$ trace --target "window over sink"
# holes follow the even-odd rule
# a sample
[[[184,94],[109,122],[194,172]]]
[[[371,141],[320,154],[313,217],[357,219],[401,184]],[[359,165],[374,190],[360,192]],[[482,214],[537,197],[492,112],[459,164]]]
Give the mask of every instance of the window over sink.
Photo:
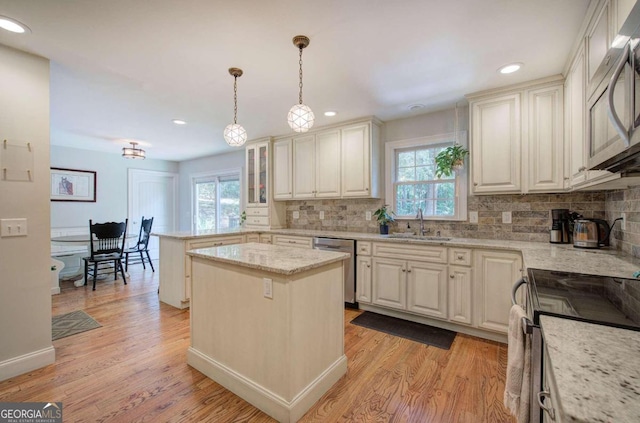
[[[454,144],[455,136],[451,133],[413,139],[387,142],[385,146],[386,150],[386,202],[390,204],[398,219],[415,219],[419,209],[422,209],[424,219],[439,220],[466,220],[467,211],[466,207],[467,199],[467,173],[465,168],[448,177],[444,176],[438,179],[435,175],[436,169],[435,158],[441,150]],[[461,131],[458,137],[460,144],[466,145],[466,131]]]

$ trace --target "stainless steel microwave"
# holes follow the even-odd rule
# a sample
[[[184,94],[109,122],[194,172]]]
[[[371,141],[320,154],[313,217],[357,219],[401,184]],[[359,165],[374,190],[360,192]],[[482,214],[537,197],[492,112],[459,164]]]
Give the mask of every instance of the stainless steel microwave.
[[[594,75],[588,88],[587,118],[588,148],[588,168],[593,169],[606,169],[612,172],[640,171],[640,1],[633,8],[610,49]]]

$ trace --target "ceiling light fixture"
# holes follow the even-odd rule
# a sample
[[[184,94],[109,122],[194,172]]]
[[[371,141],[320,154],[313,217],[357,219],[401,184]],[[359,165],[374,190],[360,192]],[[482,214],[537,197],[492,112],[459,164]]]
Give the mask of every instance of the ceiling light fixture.
[[[8,31],[21,34],[26,32],[30,29],[27,26],[11,18],[3,16],[0,16],[0,27]]]
[[[328,111],[324,112],[324,115],[328,117],[333,117],[337,115],[337,112],[333,111]]]
[[[172,122],[177,125],[186,125],[187,122],[183,120],[179,119],[173,119]]]
[[[245,129],[241,125],[237,124],[237,78],[243,75],[243,71],[238,68],[229,68],[229,72],[234,78],[234,119],[233,123],[226,126],[224,130],[224,138],[228,145],[235,147],[243,146],[247,139],[247,134]]]
[[[314,124],[315,117],[311,109],[303,103],[302,96],[303,83],[302,60],[302,51],[309,45],[310,39],[303,35],[298,35],[293,38],[293,43],[299,50],[299,104],[294,105],[290,110],[287,117],[289,126],[296,132],[307,132]]]
[[[145,152],[143,149],[137,148],[135,147],[139,144],[136,142],[130,141],[131,147],[124,147],[122,150],[122,156],[128,159],[145,159],[146,157]]]
[[[521,63],[513,63],[501,67],[500,69],[499,67],[499,72],[503,74],[509,74],[517,71],[524,65]]]

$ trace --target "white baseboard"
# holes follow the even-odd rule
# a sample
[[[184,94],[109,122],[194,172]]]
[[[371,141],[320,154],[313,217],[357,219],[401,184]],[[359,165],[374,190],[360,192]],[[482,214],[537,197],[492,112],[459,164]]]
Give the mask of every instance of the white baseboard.
[[[0,381],[8,379],[28,372],[37,369],[44,367],[55,362],[55,350],[53,346],[37,351],[32,352],[24,355],[0,362]]]
[[[187,352],[187,363],[207,376],[280,422],[285,423],[298,421],[325,392],[347,372],[347,360],[344,354],[331,365],[320,375],[299,393],[290,402],[222,364],[206,356],[191,346]]]
[[[52,287],[51,290],[51,295],[55,295],[60,294],[60,287]]]

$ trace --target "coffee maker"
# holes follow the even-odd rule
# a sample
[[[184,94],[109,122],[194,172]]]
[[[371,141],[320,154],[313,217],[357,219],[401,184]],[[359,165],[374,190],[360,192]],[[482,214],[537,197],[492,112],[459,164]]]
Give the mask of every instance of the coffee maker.
[[[550,232],[550,243],[563,244],[571,243],[570,217],[570,213],[568,209],[551,209],[552,221],[552,226]]]

